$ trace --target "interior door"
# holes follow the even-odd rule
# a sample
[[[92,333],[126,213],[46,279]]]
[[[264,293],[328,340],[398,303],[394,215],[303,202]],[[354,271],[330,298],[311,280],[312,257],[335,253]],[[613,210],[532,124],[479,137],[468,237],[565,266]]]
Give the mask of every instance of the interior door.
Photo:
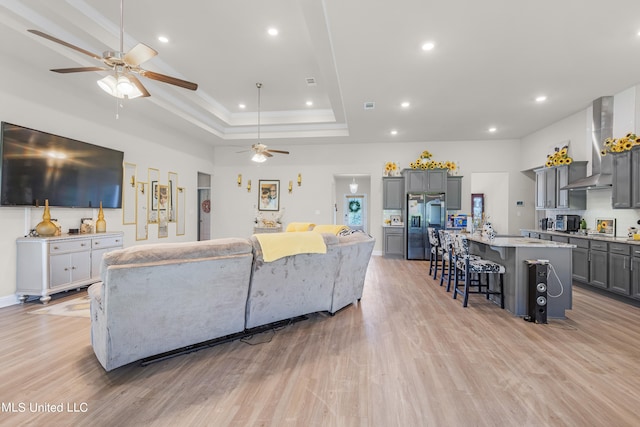
[[[363,195],[344,195],[344,224],[353,229],[367,231],[366,222],[367,214],[366,197]]]

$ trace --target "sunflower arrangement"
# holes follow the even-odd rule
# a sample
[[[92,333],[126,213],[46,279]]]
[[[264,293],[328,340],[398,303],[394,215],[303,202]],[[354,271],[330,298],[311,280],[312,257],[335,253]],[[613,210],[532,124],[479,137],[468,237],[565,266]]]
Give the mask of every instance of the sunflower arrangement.
[[[419,158],[409,164],[412,169],[447,169],[450,171],[455,171],[457,168],[457,164],[452,161],[441,161],[429,160],[432,158],[432,154],[426,150],[420,154]]]
[[[547,160],[545,164],[546,167],[551,167],[565,165],[569,165],[574,161],[568,154],[568,146],[564,146],[561,148],[556,148],[554,153],[548,155]]]
[[[624,137],[616,139],[612,138],[607,138],[604,142],[604,147],[601,151],[601,155],[604,156],[609,152],[614,153],[619,153],[625,151],[631,150],[635,146],[640,145],[640,136],[638,136],[634,133],[629,133]]]
[[[397,163],[393,162],[387,162],[385,165],[383,176],[398,176],[400,172]]]

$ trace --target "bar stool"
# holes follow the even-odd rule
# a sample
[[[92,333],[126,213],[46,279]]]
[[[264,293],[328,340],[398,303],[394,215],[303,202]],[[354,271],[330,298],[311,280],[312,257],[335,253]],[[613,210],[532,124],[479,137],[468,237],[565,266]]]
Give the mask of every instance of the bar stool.
[[[439,240],[438,233],[435,228],[431,227],[427,228],[430,246],[431,246],[429,258],[430,263],[429,266],[429,275],[433,275],[433,279],[436,279],[438,267],[439,262],[441,262],[443,252]]]
[[[463,295],[463,307],[467,307],[469,294],[473,293],[484,294],[488,300],[491,295],[500,295],[500,307],[504,310],[504,296],[503,283],[505,267],[497,263],[477,257],[474,257],[469,254],[469,245],[466,236],[462,234],[454,235],[455,268],[453,298],[456,299],[457,294]],[[490,289],[489,284],[489,275],[495,275],[499,275],[499,290]],[[458,281],[460,272],[464,274],[464,287],[460,291]],[[486,284],[482,284],[482,275],[486,280]],[[469,290],[473,286],[476,290]],[[474,278],[470,277],[474,274]]]
[[[442,250],[442,271],[440,277],[440,286],[443,286],[445,275],[447,279],[447,293],[450,289],[453,267],[453,249],[452,234],[445,230],[441,229],[438,230],[440,243]]]

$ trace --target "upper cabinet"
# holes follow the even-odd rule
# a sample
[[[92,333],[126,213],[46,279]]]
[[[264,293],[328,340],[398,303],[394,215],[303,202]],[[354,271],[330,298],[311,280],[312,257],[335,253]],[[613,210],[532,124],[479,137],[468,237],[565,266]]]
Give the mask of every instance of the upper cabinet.
[[[383,177],[383,209],[388,210],[402,210],[404,203],[404,177]]]
[[[536,209],[586,209],[586,190],[562,190],[566,185],[586,176],[586,168],[587,162],[582,161],[578,162],[574,162],[569,165],[542,168],[535,170],[536,176]]]
[[[613,174],[612,205],[613,208],[640,208],[640,148],[637,147],[629,151],[613,154]]]
[[[449,176],[447,179],[446,204],[446,210],[462,210],[462,176]]]
[[[447,185],[448,169],[429,169],[425,170],[417,169],[404,169],[402,173],[405,178],[405,188],[407,193],[418,193],[422,192],[435,193],[445,193],[447,190]]]

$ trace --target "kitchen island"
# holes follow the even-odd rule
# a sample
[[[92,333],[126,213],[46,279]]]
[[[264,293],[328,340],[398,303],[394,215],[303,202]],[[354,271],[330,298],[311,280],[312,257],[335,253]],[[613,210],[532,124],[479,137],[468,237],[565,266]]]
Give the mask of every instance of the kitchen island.
[[[576,246],[570,244],[523,237],[498,237],[491,239],[475,235],[467,235],[470,249],[470,253],[498,263],[504,266],[506,270],[504,277],[504,296],[505,308],[517,316],[524,316],[528,314],[527,302],[528,298],[528,265],[525,260],[549,260],[548,289],[548,303],[547,314],[549,318],[565,318],[565,310],[572,308],[572,249]]]

